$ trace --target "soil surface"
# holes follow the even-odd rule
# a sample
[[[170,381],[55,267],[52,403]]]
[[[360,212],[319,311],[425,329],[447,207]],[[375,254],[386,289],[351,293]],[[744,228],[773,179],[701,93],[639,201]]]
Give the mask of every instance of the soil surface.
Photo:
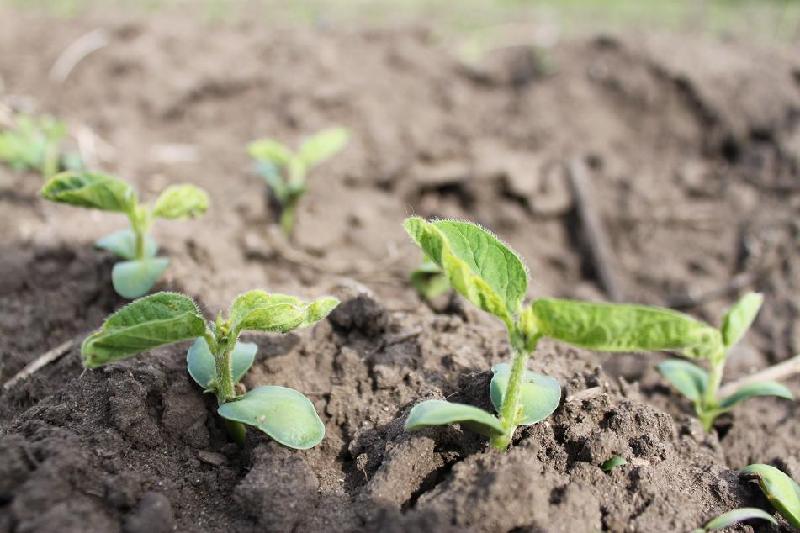
[[[37,198],[40,177],[0,170],[0,384],[54,346],[66,352],[60,359],[0,392],[0,532],[456,531],[649,532],[688,531],[739,505],[770,508],[758,490],[735,473],[751,462],[773,463],[800,480],[799,424],[795,403],[768,399],[749,401],[705,434],[685,403],[652,370],[662,356],[595,354],[543,341],[529,367],[560,379],[565,394],[552,418],[519,432],[505,455],[488,449],[485,440],[455,427],[406,434],[401,427],[410,408],[421,399],[442,397],[488,407],[489,367],[510,356],[502,328],[456,297],[424,304],[406,281],[420,257],[401,229],[407,214],[468,218],[492,229],[522,254],[532,271],[531,294],[607,299],[586,241],[566,168],[577,163],[587,168],[590,202],[604,225],[611,248],[610,268],[624,300],[679,307],[714,323],[743,290],[764,291],[767,302],[752,332],[730,357],[729,379],[800,353],[800,60],[797,51],[677,35],[607,35],[558,42],[544,51],[519,47],[490,51],[477,63],[464,64],[429,27],[279,29],[248,23],[205,26],[185,16],[127,20],[90,16],[67,22],[0,9],[0,102],[13,108],[51,113],[67,120],[85,160],[134,182],[145,199],[169,184],[188,180],[210,190],[213,205],[205,217],[191,222],[158,222],[154,234],[172,263],[159,287],[187,292],[214,314],[242,291],[258,288],[310,297],[333,293],[345,302],[323,323],[288,336],[254,336],[260,353],[245,385],[275,384],[297,388],[312,399],[328,430],[322,445],[304,452],[288,450],[251,430],[243,450],[228,441],[208,397],[186,375],[184,344],[84,373],[78,351],[81,339],[123,302],[110,287],[111,257],[92,249],[93,240],[125,225],[120,217],[46,203]],[[291,245],[273,232],[263,186],[243,148],[249,140],[267,135],[292,142],[331,124],[349,127],[353,138],[344,152],[312,173]],[[100,28],[109,42],[77,65],[63,83],[49,79],[50,67],[71,42]],[[598,465],[617,454],[628,463],[606,474]],[[758,525],[758,531],[789,530]]]

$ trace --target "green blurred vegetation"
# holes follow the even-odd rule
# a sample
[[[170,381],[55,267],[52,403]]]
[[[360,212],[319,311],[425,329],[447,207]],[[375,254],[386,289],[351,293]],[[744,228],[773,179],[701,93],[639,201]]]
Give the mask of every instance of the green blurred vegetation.
[[[427,20],[443,28],[460,32],[510,22],[543,22],[555,25],[565,33],[570,33],[627,28],[702,32],[756,39],[791,41],[800,40],[800,0],[0,0],[0,6],[42,10],[58,16],[73,17],[89,11],[146,13],[156,11],[185,10],[211,22],[233,21],[259,13],[267,23],[279,24],[324,25],[363,22],[373,24],[388,24]]]

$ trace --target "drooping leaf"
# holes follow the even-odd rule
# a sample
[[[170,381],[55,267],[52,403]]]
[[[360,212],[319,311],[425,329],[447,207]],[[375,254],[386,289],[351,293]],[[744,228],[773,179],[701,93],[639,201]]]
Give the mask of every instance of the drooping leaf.
[[[129,229],[122,229],[99,239],[95,244],[99,248],[107,250],[122,258],[131,260],[135,258],[135,235],[133,231]],[[157,245],[155,241],[151,236],[147,235],[145,238],[145,256],[149,258],[155,256],[157,252]]]
[[[81,173],[71,172],[65,172],[55,176],[46,182],[40,192],[41,196],[53,202],[66,203],[81,207],[94,208],[107,211],[122,213],[129,213],[136,204],[136,195],[132,187],[125,182],[113,177],[98,173],[85,172]]]
[[[204,333],[206,323],[195,303],[189,298],[181,294],[165,292],[161,292],[134,301],[109,316],[100,328],[85,339],[81,350],[85,367],[92,368],[131,356],[152,348],[198,337]]]
[[[726,528],[741,522],[749,520],[758,519],[766,520],[773,524],[777,525],[777,522],[772,515],[761,509],[757,508],[740,508],[722,514],[716,518],[708,522],[701,531],[714,531]]]
[[[773,396],[790,400],[794,398],[792,392],[785,386],[779,383],[771,381],[759,382],[743,386],[731,394],[720,401],[720,408],[725,409],[730,409],[736,404],[749,398],[760,396]]]
[[[247,148],[249,155],[258,161],[270,163],[278,167],[282,167],[288,165],[293,156],[292,152],[284,145],[272,139],[265,138],[251,142]]]
[[[763,295],[756,293],[748,293],[735,303],[728,311],[724,317],[721,331],[724,344],[727,348],[731,347],[740,340],[751,326],[763,302]]]
[[[121,297],[131,299],[146,295],[155,284],[169,265],[169,259],[161,257],[152,257],[141,261],[136,260],[117,262],[112,269],[112,283],[115,290]]]
[[[688,357],[710,357],[721,350],[721,340],[719,332],[710,326],[687,315],[667,309],[640,305],[585,302],[560,299],[543,298],[533,302],[533,311],[540,330],[544,335],[581,347],[603,351],[656,351],[667,350],[680,351]]]
[[[305,302],[296,297],[280,294],[270,294],[260,290],[254,290],[239,295],[232,304],[229,311],[232,331],[236,333],[249,330],[272,332],[286,332],[311,325],[328,315],[336,306],[339,302],[336,298],[328,297],[321,298],[311,302]]]
[[[203,389],[210,389],[217,377],[214,357],[204,337],[198,337],[187,352],[187,366],[189,374]],[[252,366],[257,350],[257,344],[237,341],[231,354],[232,376],[234,383],[238,383]]]
[[[349,139],[349,134],[347,130],[343,128],[332,128],[321,131],[304,141],[300,147],[297,154],[299,159],[309,168],[314,166],[331,157],[343,149]]]
[[[661,363],[657,366],[658,370],[666,380],[672,384],[678,391],[691,400],[695,402],[700,401],[706,391],[708,380],[708,373],[703,369],[687,361],[677,360],[669,360]]]
[[[308,398],[296,390],[278,386],[262,386],[249,391],[239,399],[219,406],[218,412],[222,417],[256,427],[281,444],[296,449],[308,449],[318,444],[324,437],[325,427],[316,412],[314,406]]]
[[[159,196],[153,209],[153,215],[158,218],[169,219],[192,218],[203,214],[208,209],[209,203],[209,199],[208,195],[204,190],[189,184],[173,185],[166,188]]]
[[[610,458],[602,463],[601,468],[604,472],[610,472],[616,468],[627,464],[627,461],[623,457],[615,455]]]
[[[559,405],[561,396],[560,384],[554,378],[526,370],[522,385],[520,401],[522,409],[520,417],[516,422],[517,425],[529,425],[534,424],[549,417]],[[494,375],[490,383],[490,394],[492,402],[497,412],[500,412],[507,389],[512,367],[506,363],[495,365],[492,369]]]
[[[769,501],[790,524],[796,528],[800,528],[800,488],[797,483],[782,471],[772,466],[763,464],[752,464],[739,471],[745,474],[757,476],[761,489]]]
[[[427,400],[413,407],[405,423],[405,429],[409,431],[418,430],[430,426],[460,424],[470,430],[489,437],[502,435],[504,431],[499,419],[486,411],[470,405],[453,403],[442,400]]]
[[[429,258],[441,267],[454,289],[480,308],[502,319],[509,328],[513,327],[514,318],[520,310],[521,301],[527,290],[527,270],[517,255],[489,232],[472,223],[450,220],[428,222],[418,216],[406,219],[404,226],[410,236]]]

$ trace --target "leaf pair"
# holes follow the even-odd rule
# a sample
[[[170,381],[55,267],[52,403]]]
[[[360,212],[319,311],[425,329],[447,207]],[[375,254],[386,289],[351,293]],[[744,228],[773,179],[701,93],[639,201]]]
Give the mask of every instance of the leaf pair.
[[[115,264],[112,273],[112,282],[117,293],[126,298],[135,298],[147,293],[162,275],[168,266],[168,259],[156,257],[157,245],[147,233],[154,218],[169,219],[191,218],[204,213],[208,208],[209,200],[206,192],[192,185],[175,185],[167,187],[158,197],[152,209],[139,204],[136,193],[128,183],[104,174],[84,172],[67,172],[58,175],[48,181],[42,189],[41,195],[48,200],[83,207],[124,214],[129,218],[131,227],[111,234],[98,240],[95,244],[100,248],[108,250],[126,260]]]
[[[459,424],[473,431],[488,437],[503,435],[507,429],[497,417],[481,409],[470,405],[453,403],[442,400],[427,400],[415,406],[411,411],[405,423],[406,430],[417,430],[429,426]],[[517,418],[513,423],[515,427],[519,425],[532,425],[550,416],[559,405],[561,394],[560,386],[557,380],[531,371],[525,371],[521,387],[520,410]],[[493,366],[493,377],[490,383],[490,397],[495,410],[500,412],[508,387],[511,370],[509,364],[503,363]]]

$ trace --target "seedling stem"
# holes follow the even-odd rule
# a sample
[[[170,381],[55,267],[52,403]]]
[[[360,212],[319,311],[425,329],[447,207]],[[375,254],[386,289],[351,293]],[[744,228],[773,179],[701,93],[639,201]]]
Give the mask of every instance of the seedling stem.
[[[501,417],[501,423],[505,430],[504,434],[496,437],[491,437],[491,445],[498,449],[504,450],[510,445],[513,435],[516,429],[521,407],[520,400],[522,383],[529,354],[525,349],[514,346],[513,350],[514,354],[507,392],[502,405],[500,413]]]

